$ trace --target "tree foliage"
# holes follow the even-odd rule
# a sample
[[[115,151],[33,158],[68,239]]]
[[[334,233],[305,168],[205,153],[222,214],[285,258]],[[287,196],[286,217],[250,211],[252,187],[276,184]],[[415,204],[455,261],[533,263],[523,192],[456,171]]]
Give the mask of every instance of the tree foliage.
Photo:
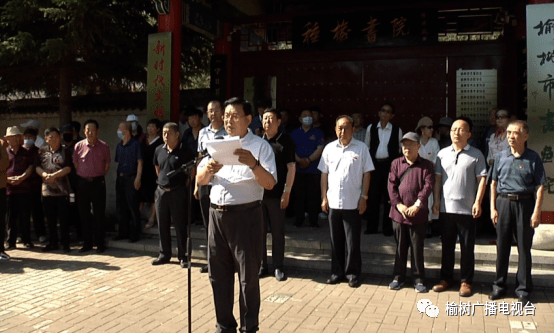
[[[156,32],[156,15],[150,0],[0,0],[0,95],[10,95],[16,92],[27,94],[37,93],[53,96],[60,94],[60,74],[65,72],[60,70],[65,68],[71,88],[86,93],[94,93],[117,90],[130,91],[146,82],[147,40],[148,34]]]
[[[180,82],[183,89],[209,88],[210,82],[210,60],[214,50],[214,44],[213,40],[205,36],[190,29],[184,28],[182,34],[181,71],[181,75]]]

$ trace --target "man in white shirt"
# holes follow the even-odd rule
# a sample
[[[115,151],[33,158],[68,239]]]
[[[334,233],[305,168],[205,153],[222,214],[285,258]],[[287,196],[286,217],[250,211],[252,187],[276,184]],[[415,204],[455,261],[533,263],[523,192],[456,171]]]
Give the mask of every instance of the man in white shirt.
[[[208,252],[209,274],[213,292],[218,332],[236,332],[237,323],[233,315],[234,277],[237,268],[240,282],[240,332],[253,332],[258,331],[260,302],[259,272],[262,260],[263,238],[263,216],[261,203],[264,190],[271,190],[277,182],[277,174],[274,154],[270,144],[265,140],[253,134],[248,128],[253,116],[251,103],[241,98],[233,98],[225,102],[224,125],[229,136],[239,136],[242,148],[234,150],[241,165],[223,165],[214,160],[209,160],[206,156],[198,166],[197,181],[199,185],[206,185],[211,182],[212,186],[210,194],[210,216],[208,238]]]
[[[321,180],[322,210],[328,214],[330,227],[332,254],[332,274],[327,284],[336,284],[347,278],[350,287],[358,287],[362,264],[360,247],[361,227],[361,215],[366,210],[370,180],[370,172],[375,169],[367,147],[363,142],[353,139],[353,120],[350,116],[342,115],[337,118],[335,129],[338,139],[328,144],[323,151],[318,168],[322,173]]]
[[[384,203],[382,230],[385,236],[393,236],[392,222],[388,215],[390,211],[389,195],[387,190],[388,184],[388,176],[392,161],[401,156],[401,141],[403,134],[401,128],[389,122],[395,117],[395,109],[393,103],[386,102],[381,106],[378,114],[380,121],[368,126],[365,139],[366,144],[369,148],[370,155],[375,165],[375,170],[372,174],[373,181],[370,188],[369,195],[369,207],[364,216],[367,221],[367,227],[363,234],[374,234],[378,233],[380,205],[382,198]]]

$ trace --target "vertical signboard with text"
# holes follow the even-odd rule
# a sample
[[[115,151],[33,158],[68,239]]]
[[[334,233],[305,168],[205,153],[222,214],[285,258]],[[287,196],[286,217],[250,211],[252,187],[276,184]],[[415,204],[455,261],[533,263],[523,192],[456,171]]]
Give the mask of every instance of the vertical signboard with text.
[[[456,70],[456,117],[465,116],[473,120],[473,133],[479,133],[488,125],[489,115],[489,111],[497,106],[497,69],[475,69],[471,70],[463,69]]]
[[[171,32],[163,32],[165,33],[150,34],[148,41],[147,94],[147,113],[148,119],[157,118],[163,120],[169,120],[171,115],[171,64],[172,50],[171,45],[172,37]]]
[[[547,182],[543,211],[554,211],[554,155],[553,151],[554,145],[554,45],[554,4],[527,5],[527,94],[528,106],[527,113],[530,132],[529,147],[540,154],[546,171]]]

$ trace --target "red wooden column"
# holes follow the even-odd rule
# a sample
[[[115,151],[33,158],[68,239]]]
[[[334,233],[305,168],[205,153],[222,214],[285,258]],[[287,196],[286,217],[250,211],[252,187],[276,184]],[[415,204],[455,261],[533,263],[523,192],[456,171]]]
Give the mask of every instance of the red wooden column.
[[[158,15],[158,32],[172,32],[172,57],[171,88],[171,107],[170,120],[178,123],[180,102],[180,78],[181,56],[182,15],[182,4],[183,0],[170,0],[170,10],[169,14],[162,15]]]
[[[227,66],[226,89],[226,99],[229,99],[231,96],[231,87],[232,55],[232,44],[229,40],[231,37],[232,28],[230,23],[225,22],[223,25],[223,36],[220,38],[215,40],[214,55],[227,55]]]

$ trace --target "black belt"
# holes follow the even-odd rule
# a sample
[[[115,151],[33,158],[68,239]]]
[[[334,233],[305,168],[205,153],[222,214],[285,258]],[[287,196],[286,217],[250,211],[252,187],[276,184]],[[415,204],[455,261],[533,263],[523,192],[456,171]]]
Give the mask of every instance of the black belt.
[[[516,201],[528,199],[534,199],[534,195],[533,193],[529,193],[513,194],[500,193],[499,196],[506,198],[513,201]]]
[[[171,187],[167,187],[159,185],[158,186],[161,190],[165,192],[169,192],[177,190],[183,187],[182,185],[175,186]]]
[[[86,182],[93,182],[101,180],[102,181],[104,180],[104,176],[100,176],[96,177],[80,177],[81,179],[82,180]]]
[[[219,205],[211,203],[210,202],[210,207],[216,209],[214,210],[231,212],[244,211],[256,207],[262,204],[261,203],[260,201],[255,201],[250,203],[235,205]]]
[[[118,176],[125,177],[129,177],[136,176],[136,173],[126,173],[120,172],[122,173],[118,173]]]

